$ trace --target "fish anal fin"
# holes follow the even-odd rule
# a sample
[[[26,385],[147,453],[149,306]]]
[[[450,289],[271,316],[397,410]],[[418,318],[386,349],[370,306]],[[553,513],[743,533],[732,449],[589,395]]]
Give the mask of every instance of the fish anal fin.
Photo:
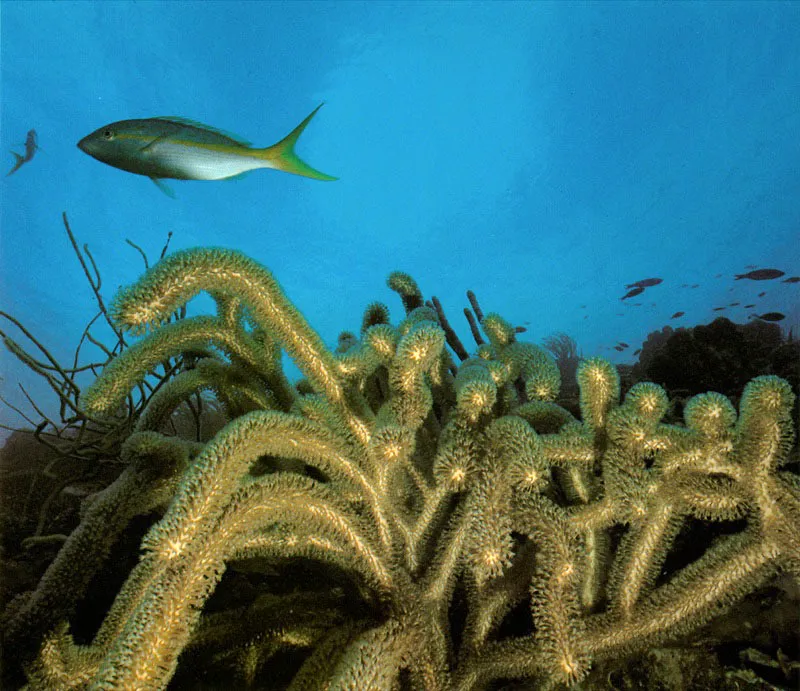
[[[172,199],[176,199],[176,196],[173,190],[160,178],[150,177],[154,184],[165,194]]]
[[[222,179],[222,181],[226,182],[239,180],[248,176],[254,171],[248,170],[241,173]]]

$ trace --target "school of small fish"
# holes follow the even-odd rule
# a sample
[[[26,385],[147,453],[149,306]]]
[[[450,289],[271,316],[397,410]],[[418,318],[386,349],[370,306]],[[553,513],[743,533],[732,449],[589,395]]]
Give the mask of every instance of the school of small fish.
[[[734,280],[768,281],[778,279],[785,276],[785,272],[774,268],[759,268],[755,265],[746,265],[747,272],[733,275]],[[635,281],[624,286],[627,291],[619,300],[624,301],[642,294],[646,289],[664,283],[662,278],[653,277]],[[769,322],[779,322],[787,318],[784,313],[777,311],[770,311],[759,314],[751,313],[748,318]],[[741,307],[741,301],[734,301],[725,306],[718,306],[711,308],[711,312],[722,312],[729,308]],[[629,345],[623,341],[619,341],[609,348],[621,353],[628,349]],[[800,276],[791,276],[783,279],[781,283],[794,284],[800,283]],[[670,320],[682,318],[686,313],[683,309],[675,312],[671,315]],[[682,283],[679,288],[692,289],[699,287],[700,283]],[[756,303],[747,303],[742,309],[752,309],[756,307]],[[632,307],[640,307],[644,303],[636,302],[627,304]],[[765,297],[768,291],[763,291],[758,294],[759,299]],[[633,353],[634,357],[640,353],[642,349],[638,349]],[[722,278],[724,274],[716,274],[714,278]],[[623,312],[617,312],[616,316],[624,316]],[[650,303],[650,307],[655,307],[657,303]],[[581,305],[581,309],[585,309],[587,305]],[[589,315],[584,315],[585,320]],[[603,349],[610,347],[605,345]]]

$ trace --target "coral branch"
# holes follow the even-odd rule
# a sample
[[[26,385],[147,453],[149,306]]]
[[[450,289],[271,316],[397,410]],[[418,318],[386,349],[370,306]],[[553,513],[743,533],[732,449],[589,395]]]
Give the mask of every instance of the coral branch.
[[[157,366],[180,357],[186,366],[161,380],[146,401],[124,452],[129,468],[90,507],[27,605],[18,607],[10,630],[40,643],[39,657],[28,666],[30,681],[42,688],[163,689],[181,670],[184,651],[216,650],[214,661],[235,665],[235,679],[252,685],[277,649],[310,650],[290,689],[484,689],[508,678],[540,687],[586,683],[596,667],[691,633],[783,571],[800,578],[800,482],[786,463],[794,445],[791,412],[796,397],[786,381],[770,375],[748,383],[737,411],[726,397],[708,392],[688,401],[682,424],[670,419],[667,391],[651,383],[635,384],[621,401],[621,381],[615,366],[597,357],[577,363],[580,419],[558,404],[562,373],[575,370],[577,353],[565,338],[549,344],[572,364],[559,366],[547,350],[518,339],[521,332],[496,313],[484,313],[471,293],[471,323],[478,349],[471,357],[449,327],[438,300],[427,304],[412,277],[395,271],[388,284],[402,299],[406,316],[394,327],[380,302],[367,307],[358,337],[347,331],[335,352],[327,348],[265,268],[235,251],[193,249],[165,257],[112,301],[116,327],[148,332],[144,339],[113,358],[81,401],[92,416],[111,415]],[[112,539],[133,514],[153,510],[160,516],[141,542],[143,552],[90,645],[75,645],[64,625],[108,551]],[[254,568],[263,584],[297,563],[325,570],[323,594],[315,600],[311,583],[297,577],[283,593],[263,592],[227,611],[206,612],[206,603],[220,582]],[[231,418],[205,445],[167,439],[155,431],[199,391],[211,391]],[[725,525],[727,533],[684,562],[674,560],[680,536],[695,519]],[[165,323],[203,289],[216,301],[216,315]],[[307,379],[291,388],[280,366],[281,349],[295,360]],[[59,588],[72,589],[59,607],[53,607]],[[247,625],[236,633],[234,611]],[[30,362],[46,373],[49,363]],[[454,365],[445,344],[458,354]]]

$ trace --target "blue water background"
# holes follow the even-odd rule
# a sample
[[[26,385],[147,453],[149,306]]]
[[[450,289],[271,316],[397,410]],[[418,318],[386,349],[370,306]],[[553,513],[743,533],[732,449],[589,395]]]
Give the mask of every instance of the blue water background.
[[[240,249],[272,269],[288,295],[331,346],[342,329],[357,331],[364,307],[374,299],[388,303],[396,322],[402,315],[399,299],[383,283],[391,269],[414,275],[426,296],[438,295],[465,342],[470,340],[461,314],[467,288],[476,291],[483,307],[525,327],[534,342],[559,331],[573,335],[583,352],[627,363],[649,332],[668,324],[689,326],[713,320],[713,307],[742,303],[720,313],[742,323],[753,313],[785,312],[784,327],[800,325],[800,283],[732,281],[748,264],[800,273],[800,3],[654,3],[20,2],[2,3],[2,148],[21,152],[27,130],[36,128],[41,148],[34,160],[1,181],[1,307],[20,318],[57,356],[67,361],[96,305],[60,221],[65,210],[80,243],[87,243],[101,271],[106,299],[142,273],[141,256],[124,241],[131,238],[154,259],[172,230],[171,250],[209,244]],[[323,100],[325,104],[301,138],[297,151],[312,165],[342,179],[327,183],[261,170],[231,182],[173,182],[177,200],[166,197],[147,179],[103,165],[76,149],[77,140],[106,123],[128,118],[178,115],[209,123],[265,147],[281,139]],[[50,412],[55,408],[40,380],[3,352],[3,396],[28,410],[19,382]],[[665,281],[632,301],[621,302],[625,284],[651,276]],[[21,420],[3,405],[0,422],[17,425]],[[611,348],[621,339],[632,346],[621,354]]]

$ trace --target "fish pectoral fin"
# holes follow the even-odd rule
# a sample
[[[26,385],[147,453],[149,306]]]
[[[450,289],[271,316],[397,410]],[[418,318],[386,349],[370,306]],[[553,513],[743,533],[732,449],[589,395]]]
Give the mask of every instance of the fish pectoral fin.
[[[140,149],[140,153],[144,153],[152,151],[158,144],[167,140],[170,138],[170,135],[165,134],[157,137],[148,143]]]
[[[161,179],[153,177],[149,177],[153,182],[161,191],[172,199],[176,199],[176,196],[173,190]]]

